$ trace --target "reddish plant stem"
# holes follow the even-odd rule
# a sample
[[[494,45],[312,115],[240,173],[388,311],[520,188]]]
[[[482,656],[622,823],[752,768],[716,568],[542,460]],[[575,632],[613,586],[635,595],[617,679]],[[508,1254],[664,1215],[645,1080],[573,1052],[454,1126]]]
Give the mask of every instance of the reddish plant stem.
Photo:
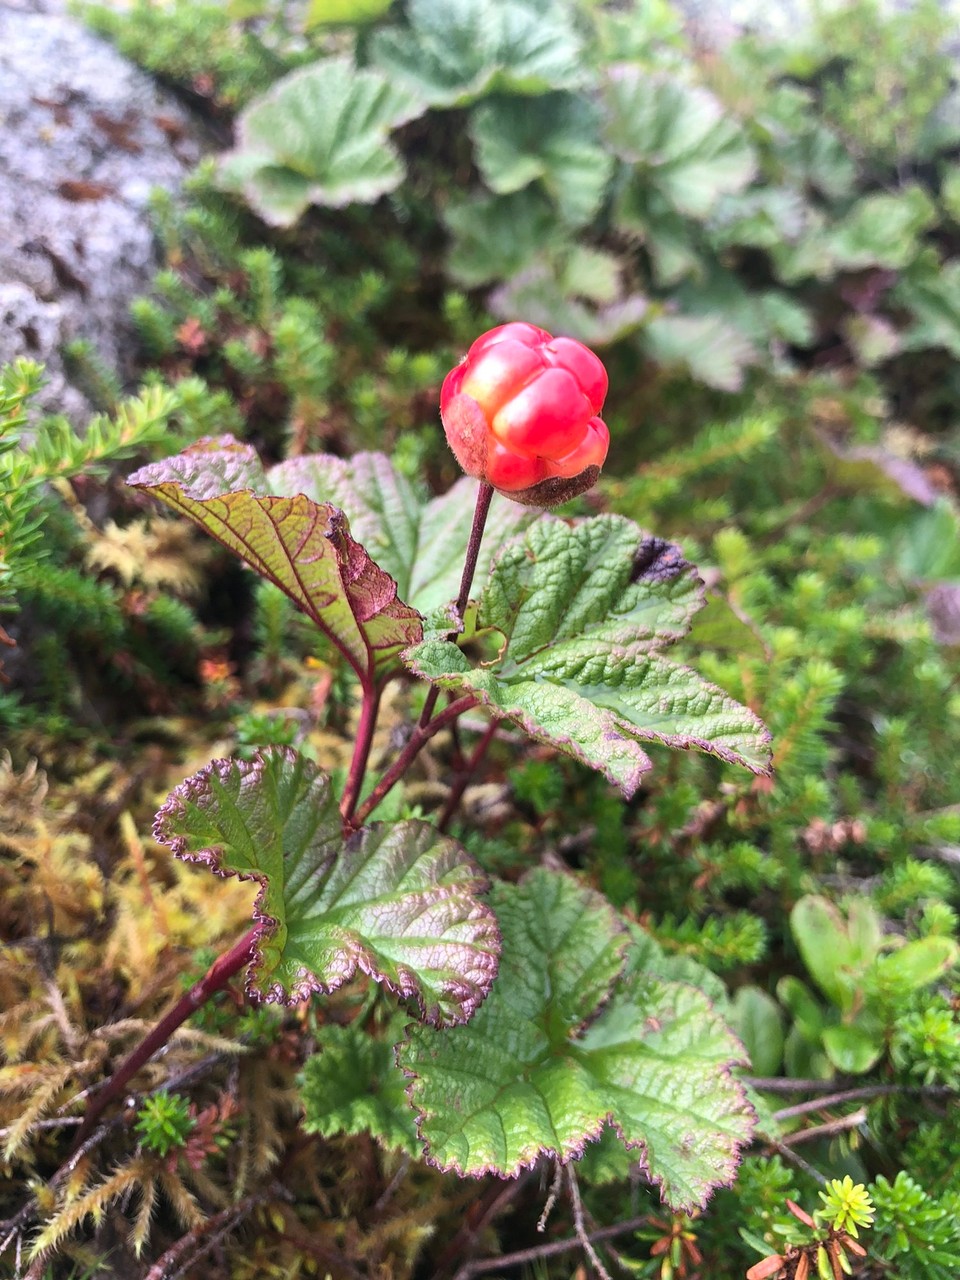
[[[379,710],[380,692],[375,685],[364,683],[362,693],[362,705],[353,754],[343,795],[341,799],[341,813],[345,822],[350,822],[359,797],[365,774]]]
[[[455,780],[437,823],[437,829],[442,832],[446,830],[458,806],[468,784],[491,746],[499,726],[499,720],[495,718],[491,721],[474,750]]]
[[[468,601],[477,563],[485,525],[494,491],[491,485],[481,481],[478,491],[472,527],[469,539],[456,607],[456,611],[462,622]],[[417,728],[425,728],[430,721],[439,695],[439,688],[434,685],[428,694]],[[455,640],[457,633],[452,631],[447,639]]]
[[[462,714],[477,705],[478,700],[471,695],[466,695],[450,704],[424,726],[417,725],[405,746],[365,800],[356,810],[350,823],[354,828],[361,825],[408,769],[427,741]]]
[[[215,961],[202,979],[195,983],[160,1020],[111,1075],[99,1091],[90,1098],[76,1144],[81,1145],[106,1107],[121,1094],[127,1084],[136,1074],[167,1042],[180,1025],[217,992],[225,987],[250,959],[253,949],[262,929],[262,925],[257,925],[229,950]]]

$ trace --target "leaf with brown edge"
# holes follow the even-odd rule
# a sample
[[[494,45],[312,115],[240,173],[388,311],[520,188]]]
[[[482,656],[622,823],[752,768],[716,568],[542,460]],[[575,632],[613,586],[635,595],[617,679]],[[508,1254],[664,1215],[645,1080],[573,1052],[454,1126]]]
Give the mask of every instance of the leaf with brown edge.
[[[467,1020],[487,994],[498,968],[499,932],[491,909],[476,896],[486,888],[485,878],[460,845],[419,820],[372,824],[345,838],[330,779],[311,762],[289,748],[271,748],[249,761],[216,760],[175,788],[155,818],[154,837],[184,860],[203,863],[220,875],[254,880],[260,885],[253,916],[264,925],[248,975],[248,990],[262,1000],[295,1003],[315,992],[330,993],[362,971],[394,993],[415,1002],[423,1020],[439,1027]]]
[[[440,1033],[413,1027],[397,1058],[411,1079],[409,1094],[419,1113],[419,1131],[430,1163],[476,1177],[492,1172],[509,1178],[547,1154],[563,1162],[575,1159],[609,1124],[673,1208],[702,1207],[715,1187],[732,1182],[742,1149],[750,1142],[756,1118],[742,1085],[732,1077],[731,1069],[746,1056],[703,992],[683,983],[664,980],[645,966],[645,951],[631,947],[631,936],[603,898],[564,875],[537,868],[516,886],[497,883],[491,898],[503,933],[502,969],[490,995],[468,1024]]]
[[[394,670],[398,652],[423,638],[420,615],[397,597],[397,585],[351,536],[345,513],[329,503],[316,503],[302,493],[287,497],[272,495],[256,451],[228,437],[200,441],[175,457],[144,467],[129,477],[128,483],[149,493],[195,522],[240,557],[259,574],[279,587],[330,637],[365,682],[370,683]]]
[[[629,797],[652,764],[643,743],[701,750],[761,774],[769,772],[769,734],[755,714],[689,668],[664,658],[660,651],[685,635],[704,598],[702,582],[674,545],[647,535],[623,516],[605,515],[573,523],[545,515],[501,548],[481,593],[475,628],[501,638],[496,658],[474,663],[455,643],[430,636],[402,656],[409,669],[456,695],[471,694],[539,740],[602,772]]]

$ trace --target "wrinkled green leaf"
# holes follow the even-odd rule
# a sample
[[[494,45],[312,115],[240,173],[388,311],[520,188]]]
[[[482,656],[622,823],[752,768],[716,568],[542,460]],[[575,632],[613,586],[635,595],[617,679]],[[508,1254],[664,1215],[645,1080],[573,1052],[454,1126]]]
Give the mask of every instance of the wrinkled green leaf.
[[[532,101],[500,97],[489,100],[475,110],[470,124],[478,165],[486,185],[499,194],[510,194],[540,180],[566,222],[575,228],[589,222],[596,213],[613,170],[613,157],[599,146],[595,111],[585,99],[568,94],[549,94]]]
[[[606,141],[618,157],[639,169],[659,195],[677,210],[697,219],[707,215],[722,195],[742,190],[754,176],[756,165],[754,154],[741,126],[708,90],[661,75],[652,75],[640,66],[626,64],[609,68],[602,95],[606,118],[604,130]]]
[[[421,505],[407,479],[397,472],[385,454],[360,453],[347,460],[328,455],[303,455],[273,467],[266,478],[271,492],[287,496],[303,493],[317,503],[331,503],[345,512],[352,530],[397,585],[399,594],[427,615],[456,600],[476,503],[477,481],[464,477],[442,495]],[[482,581],[498,548],[513,535],[522,531],[536,518],[537,512],[495,494],[491,503],[474,581]]]
[[[399,1148],[415,1157],[420,1151],[415,1116],[405,1092],[407,1081],[397,1066],[393,1046],[402,1037],[403,1021],[398,1019],[379,1036],[355,1025],[324,1024],[317,1033],[319,1051],[306,1060],[300,1082],[300,1095],[304,1110],[303,1128],[307,1132],[329,1136],[369,1132],[387,1148]]]
[[[561,875],[538,869],[517,886],[497,885],[494,901],[504,940],[500,975],[492,993],[468,1025],[437,1036],[416,1028],[400,1051],[400,1064],[413,1078],[410,1095],[420,1114],[419,1128],[432,1163],[467,1174],[512,1176],[547,1153],[563,1161],[577,1157],[609,1121],[673,1206],[703,1205],[713,1188],[732,1179],[740,1148],[752,1135],[753,1114],[730,1070],[743,1051],[699,990],[646,974],[630,956],[607,1004],[602,1004],[621,967],[628,937],[603,899]]]
[[[273,496],[259,459],[252,448],[227,436],[200,442],[179,455],[144,467],[129,477],[128,483],[149,493],[199,525],[288,595],[333,641],[362,677],[371,680],[390,671],[398,652],[423,636],[419,614],[397,598],[396,582],[372,561],[363,547],[351,537],[344,511],[328,504],[316,503],[301,493],[288,497]]]
[[[405,168],[388,138],[390,131],[423,113],[425,103],[410,91],[371,69],[357,69],[349,59],[326,58],[291,73],[243,110],[237,123],[237,146],[221,160],[221,178],[228,188],[242,192],[252,208],[267,221],[278,226],[291,226],[311,204],[339,207],[355,202],[370,203],[400,185]]]
[[[388,28],[375,34],[371,47],[373,61],[393,79],[409,85],[432,106],[464,105],[492,92],[534,95],[578,85],[584,78],[580,43],[562,6],[540,0],[409,0],[406,9],[409,26]]]
[[[643,535],[632,522],[611,514],[572,524],[545,515],[500,552],[481,595],[477,624],[501,645],[497,657],[476,667],[454,643],[429,639],[403,656],[410,668],[444,688],[472,695],[522,726],[529,734],[601,771],[630,796],[651,764],[640,743],[653,741],[679,747],[695,747],[762,773],[768,765],[768,735],[754,715],[688,669],[662,659],[656,651],[683,635],[702,600],[702,586],[675,546]]]
[[[483,876],[463,849],[425,822],[375,823],[344,838],[339,810],[329,778],[310,761],[289,748],[271,748],[249,761],[216,760],[175,788],[157,815],[154,836],[184,860],[203,863],[220,875],[256,880],[260,887],[253,914],[264,926],[248,976],[248,988],[264,1000],[294,1003],[316,992],[332,992],[362,971],[394,993],[415,1001],[424,1020],[439,1026],[468,1019],[488,991],[496,972],[499,947],[496,920],[476,895],[486,887]]]

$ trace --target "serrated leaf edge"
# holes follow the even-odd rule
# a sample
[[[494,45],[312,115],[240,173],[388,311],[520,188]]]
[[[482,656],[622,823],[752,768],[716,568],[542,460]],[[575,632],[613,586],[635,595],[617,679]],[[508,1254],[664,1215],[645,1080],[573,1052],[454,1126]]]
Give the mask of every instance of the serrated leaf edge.
[[[220,878],[255,882],[259,887],[253,906],[252,919],[263,928],[260,937],[273,937],[281,923],[263,909],[269,886],[269,877],[261,872],[229,870],[222,865],[223,850],[211,845],[191,853],[187,848],[187,836],[172,836],[164,830],[167,819],[183,814],[186,802],[194,793],[203,791],[207,779],[215,775],[222,781],[230,771],[238,770],[243,778],[262,773],[268,762],[265,752],[257,752],[252,760],[220,758],[211,761],[172,790],[156,815],[153,824],[153,839],[166,847],[181,861],[206,866]],[[439,1007],[428,1010],[418,986],[391,982],[389,978],[372,969],[360,955],[339,981],[325,985],[311,970],[301,969],[298,975],[300,981],[287,992],[279,982],[267,988],[255,986],[257,971],[265,958],[258,938],[251,951],[251,959],[245,969],[244,991],[250,999],[293,1006],[315,994],[330,995],[353,979],[359,970],[395,996],[415,1002],[422,1023],[439,1029],[448,1024],[442,1019]],[[488,918],[489,941],[494,945],[490,953],[478,952],[478,957],[488,954],[489,979],[479,995],[458,1002],[463,1015],[459,1022],[467,1022],[489,993],[498,971],[502,936],[495,914],[485,903],[478,903],[479,910]],[[462,858],[475,878],[471,886],[458,886],[464,893],[481,894],[489,889],[489,880],[477,863],[461,845]],[[344,853],[349,854],[352,845],[360,841],[363,832],[384,824],[372,824],[356,831],[344,841]],[[277,756],[292,763],[298,759],[297,753],[290,747],[272,748]],[[329,793],[330,779],[321,774]],[[452,844],[451,838],[439,836]]]

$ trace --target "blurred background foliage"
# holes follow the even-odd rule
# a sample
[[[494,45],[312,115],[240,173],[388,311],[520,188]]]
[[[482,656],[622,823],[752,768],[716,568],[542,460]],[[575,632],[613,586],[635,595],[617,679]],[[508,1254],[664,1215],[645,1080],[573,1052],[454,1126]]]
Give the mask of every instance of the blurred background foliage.
[[[505,1187],[443,1179],[421,1164],[389,1089],[388,1013],[363,989],[281,1015],[222,998],[151,1071],[132,1120],[53,1189],[44,1186],[71,1134],[46,1123],[104,1069],[113,1035],[132,1036],[237,928],[236,886],[218,899],[142,834],[166,788],[208,756],[291,742],[336,769],[348,754],[356,700],[349,675],[273,587],[257,584],[122,485],[123,458],[166,455],[197,436],[232,431],[272,460],[313,450],[383,449],[415,481],[436,492],[457,475],[436,420],[439,381],[480,330],[519,317],[595,345],[610,368],[611,455],[599,489],[570,511],[603,505],[682,545],[711,593],[685,647],[701,671],[757,711],[773,731],[776,777],[760,782],[705,757],[660,752],[640,794],[625,805],[599,777],[502,733],[466,795],[455,835],[501,876],[543,860],[571,865],[644,926],[672,964],[718,1002],[749,1050],[761,1135],[735,1183],[698,1218],[664,1217],[638,1174],[601,1141],[578,1168],[588,1231],[644,1218],[600,1250],[607,1267],[650,1277],[736,1276],[768,1257],[767,1277],[818,1274],[845,1229],[842,1206],[807,1226],[787,1201],[813,1212],[827,1177],[868,1185],[876,1216],[847,1257],[857,1276],[947,1280],[960,1270],[960,993],[955,962],[960,851],[960,539],[960,100],[956,21],[932,0],[889,11],[874,0],[817,8],[786,35],[746,31],[718,46],[665,0],[312,0],[301,6],[270,0],[135,2],[82,7],[85,19],[184,97],[223,141],[177,198],[154,199],[164,267],[132,312],[142,347],[143,389],[130,401],[101,380],[104,415],[83,434],[55,419],[23,431],[39,370],[21,364],[0,384],[0,598],[7,683],[0,692],[8,756],[0,773],[0,992],[0,1215],[13,1217],[33,1186],[51,1275],[85,1275],[101,1261],[166,1254],[219,1213],[207,1274],[429,1276],[545,1241],[534,1228],[548,1193],[535,1175]],[[465,742],[440,739],[395,802],[400,812],[432,812],[476,729]],[[548,1221],[547,1242],[571,1237],[573,1212],[559,1204]],[[375,750],[386,750],[409,696],[401,689]],[[537,1259],[538,1274],[569,1275],[573,1252]]]

